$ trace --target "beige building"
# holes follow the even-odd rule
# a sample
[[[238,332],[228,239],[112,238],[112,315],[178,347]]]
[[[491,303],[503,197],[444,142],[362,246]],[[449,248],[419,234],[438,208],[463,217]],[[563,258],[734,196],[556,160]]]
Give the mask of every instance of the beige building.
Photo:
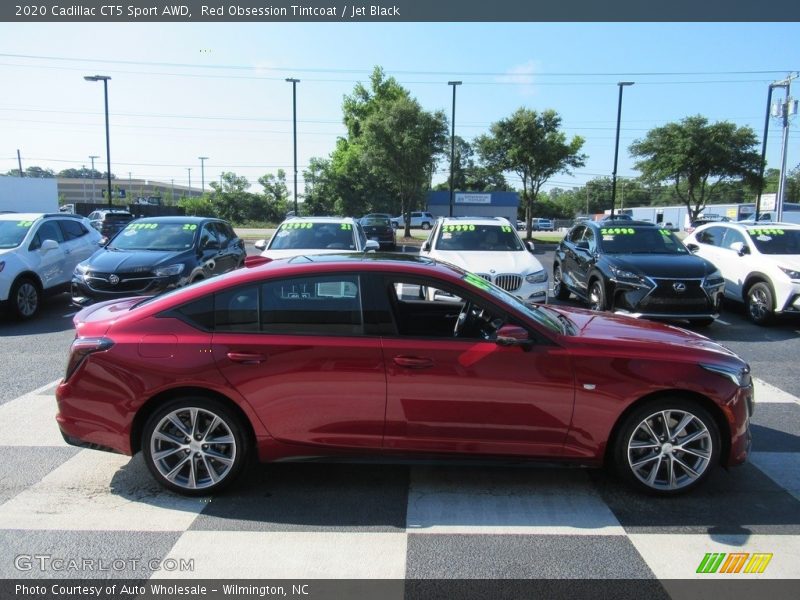
[[[124,179],[118,178],[111,181],[114,195],[113,204],[118,205],[127,205],[135,202],[138,197],[160,197],[165,204],[174,204],[182,197],[202,195],[202,189],[175,184],[139,179]],[[107,179],[87,179],[57,178],[57,189],[60,204],[91,203],[106,203]]]

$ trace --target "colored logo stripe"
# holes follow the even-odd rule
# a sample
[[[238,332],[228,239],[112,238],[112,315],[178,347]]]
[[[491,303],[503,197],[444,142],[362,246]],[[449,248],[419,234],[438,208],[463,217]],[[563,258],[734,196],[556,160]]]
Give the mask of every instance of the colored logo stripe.
[[[703,559],[697,569],[696,573],[716,573],[725,556],[725,553],[706,553]]]
[[[706,553],[696,572],[705,574],[722,573],[729,574],[741,572],[759,574],[765,571],[773,556],[773,553],[757,553],[753,554],[745,553]]]
[[[719,571],[722,573],[739,573],[744,565],[749,555],[748,553],[730,553]]]
[[[773,553],[757,553],[752,555],[744,571],[746,573],[763,573],[773,557]]]

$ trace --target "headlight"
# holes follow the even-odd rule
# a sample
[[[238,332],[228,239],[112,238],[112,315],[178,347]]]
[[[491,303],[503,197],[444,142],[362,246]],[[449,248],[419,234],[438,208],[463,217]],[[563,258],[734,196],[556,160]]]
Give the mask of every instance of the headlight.
[[[716,287],[724,284],[724,279],[721,274],[719,270],[715,270],[704,279],[703,286],[706,287]]]
[[[636,273],[616,267],[612,265],[610,269],[615,279],[620,282],[633,284],[636,285],[640,285],[649,286],[644,277]]]
[[[530,274],[525,277],[526,282],[531,283],[542,283],[548,281],[548,276],[546,271],[544,269]]]
[[[779,269],[785,273],[790,279],[795,280],[800,280],[800,271],[798,271],[782,267],[779,266]]]
[[[728,379],[738,386],[743,387],[749,386],[751,382],[750,369],[747,365],[741,368],[718,365],[704,364],[700,364],[699,366],[708,371],[713,372]]]
[[[80,275],[82,275],[89,271],[89,266],[86,264],[82,263],[78,263],[75,268],[75,274]]]
[[[180,274],[184,269],[185,265],[181,263],[165,267],[157,268],[155,271],[155,275],[158,277],[163,277],[174,276]]]

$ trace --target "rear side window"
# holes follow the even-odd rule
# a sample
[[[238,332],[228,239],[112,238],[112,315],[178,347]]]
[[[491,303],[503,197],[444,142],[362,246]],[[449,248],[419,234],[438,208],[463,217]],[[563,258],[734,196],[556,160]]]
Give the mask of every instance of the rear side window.
[[[242,332],[255,333],[260,331],[259,316],[259,287],[253,286],[244,288],[239,288],[223,292],[217,293],[214,300],[214,309],[215,331],[222,332]]]
[[[176,311],[182,319],[191,325],[206,331],[212,330],[214,326],[214,299],[213,295],[209,295],[180,307]]]
[[[273,333],[314,334],[321,335],[355,335],[363,333],[361,298],[359,279],[354,275],[332,275],[266,282],[262,287],[261,307],[262,321],[262,331]]]
[[[68,241],[70,240],[77,239],[87,234],[88,230],[81,223],[76,220],[59,220],[58,223],[61,229],[64,239]]]

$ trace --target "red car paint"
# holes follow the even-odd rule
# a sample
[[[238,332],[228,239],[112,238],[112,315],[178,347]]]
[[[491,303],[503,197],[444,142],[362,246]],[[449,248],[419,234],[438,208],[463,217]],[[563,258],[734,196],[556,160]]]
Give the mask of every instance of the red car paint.
[[[130,454],[139,450],[143,411],[169,396],[204,390],[235,405],[247,417],[261,461],[342,454],[472,456],[558,459],[596,465],[602,463],[616,424],[640,400],[659,394],[677,394],[698,400],[717,418],[723,443],[722,464],[731,465],[745,461],[749,439],[748,402],[752,401],[752,387],[743,387],[700,367],[699,363],[744,367],[738,356],[700,335],[668,325],[584,310],[550,306],[574,322],[574,335],[552,331],[514,305],[501,306],[490,292],[463,284],[463,272],[431,261],[390,259],[373,256],[326,257],[324,261],[278,260],[229,273],[136,305],[141,299],[102,303],[83,310],[75,318],[77,337],[104,337],[114,342],[110,349],[89,354],[69,378],[57,387],[58,423],[67,440]],[[500,308],[525,326],[538,341],[530,350],[483,340],[404,337],[396,334],[348,336],[218,333],[206,332],[166,313],[174,307],[241,284],[315,274],[344,272],[372,276],[387,274],[429,279],[456,286]]]

